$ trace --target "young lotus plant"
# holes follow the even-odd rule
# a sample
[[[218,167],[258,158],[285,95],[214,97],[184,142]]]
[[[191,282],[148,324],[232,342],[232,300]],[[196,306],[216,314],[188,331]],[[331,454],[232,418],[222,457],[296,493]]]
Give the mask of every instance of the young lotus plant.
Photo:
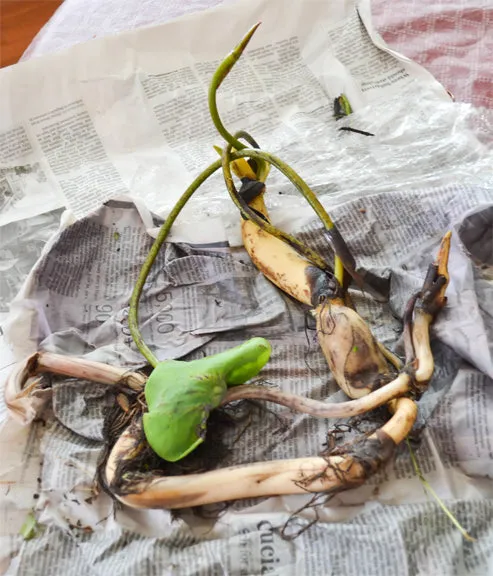
[[[347,291],[350,277],[361,286],[367,286],[368,275],[358,270],[349,249],[317,198],[295,171],[271,154],[260,150],[252,137],[243,131],[231,136],[220,120],[214,94],[224,78],[238,60],[256,28],[255,26],[218,68],[211,83],[209,101],[212,119],[228,145],[221,152],[221,164],[227,189],[242,215],[242,233],[244,245],[253,262],[268,279],[292,297],[312,307],[316,322],[319,342],[335,380],[352,400],[335,405],[316,401],[261,386],[239,386],[229,389],[222,403],[248,398],[272,401],[317,417],[352,416],[386,404],[393,415],[388,422],[370,436],[356,441],[351,446],[333,451],[329,456],[257,463],[182,476],[151,475],[136,481],[117,497],[129,505],[139,507],[183,507],[240,498],[315,491],[339,491],[354,487],[362,483],[390,459],[395,449],[410,433],[417,416],[416,397],[425,390],[434,369],[429,340],[429,326],[445,302],[445,292],[448,282],[447,266],[451,234],[445,234],[436,262],[431,265],[421,291],[411,297],[405,316],[405,337],[406,365],[377,341],[364,321],[354,309]],[[325,227],[336,256],[333,268],[321,256],[272,225],[264,200],[265,180],[272,165],[288,177],[315,210]],[[109,484],[114,483],[126,461],[141,450],[141,441],[130,426],[116,443],[108,461],[106,471]],[[200,183],[195,182],[184,195],[171,215],[174,219]],[[168,218],[156,241],[157,251],[169,231],[172,221]],[[239,192],[234,186],[232,170],[243,183]],[[218,168],[215,162],[199,179],[206,177]],[[248,149],[240,140],[244,140],[253,147]]]
[[[352,281],[382,300],[382,291],[376,278],[357,266],[348,246],[313,191],[295,171],[274,155],[260,149],[254,139],[243,131],[232,136],[220,121],[215,93],[255,33],[256,25],[219,66],[210,84],[209,103],[212,120],[226,141],[221,157],[209,166],[189,185],[164,222],[142,268],[130,300],[129,327],[136,345],[153,369],[149,378],[117,368],[40,352],[15,368],[7,387],[7,404],[21,417],[27,418],[27,411],[37,407],[28,401],[41,393],[37,374],[49,372],[82,377],[125,388],[138,399],[133,410],[123,405],[124,416],[120,417],[102,467],[101,482],[117,500],[137,508],[181,508],[251,497],[312,492],[334,492],[357,487],[388,462],[398,445],[409,435],[417,416],[416,398],[425,391],[434,369],[429,337],[430,326],[446,301],[450,233],[444,236],[435,262],[431,265],[421,290],[410,297],[404,319],[405,364],[379,343],[353,306],[347,289]],[[141,337],[138,318],[139,300],[151,267],[180,212],[203,182],[221,168],[229,195],[240,211],[243,243],[252,263],[277,287],[311,309],[316,320],[318,341],[335,380],[350,399],[334,405],[247,382],[258,375],[270,358],[270,342],[257,337],[219,354],[194,361],[167,360],[160,363]],[[173,476],[145,465],[149,447],[163,462],[186,462],[203,443],[209,416],[219,407],[245,398],[274,402],[315,417],[326,418],[355,416],[387,404],[392,417],[375,432],[322,456],[259,462]],[[335,256],[333,264],[295,238],[273,226],[265,202],[265,182],[272,166],[280,171],[292,182],[321,220]],[[233,171],[242,183],[237,191],[233,179]]]

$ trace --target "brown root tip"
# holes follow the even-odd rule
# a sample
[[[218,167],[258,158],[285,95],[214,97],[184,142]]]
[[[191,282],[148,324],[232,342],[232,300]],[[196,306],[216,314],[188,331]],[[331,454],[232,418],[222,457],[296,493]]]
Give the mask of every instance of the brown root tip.
[[[438,274],[446,280],[445,284],[443,285],[439,296],[442,301],[445,302],[445,292],[449,283],[450,279],[448,268],[448,264],[450,251],[451,241],[451,231],[448,231],[443,237],[440,246],[439,251],[435,263],[437,270]]]
[[[445,282],[442,287],[437,298],[438,298],[443,308],[446,302],[446,298],[445,293],[447,289],[450,279],[448,268],[448,263],[450,251],[451,239],[451,233],[449,230],[444,236],[441,242],[439,251],[436,262],[437,266],[438,273],[441,277],[445,278]]]
[[[421,290],[420,300],[417,306],[417,312],[421,311],[432,316],[434,318],[439,311],[445,306],[447,299],[445,295],[449,282],[450,278],[448,270],[448,264],[451,240],[451,232],[449,231],[443,236],[436,259],[429,267],[428,271]]]

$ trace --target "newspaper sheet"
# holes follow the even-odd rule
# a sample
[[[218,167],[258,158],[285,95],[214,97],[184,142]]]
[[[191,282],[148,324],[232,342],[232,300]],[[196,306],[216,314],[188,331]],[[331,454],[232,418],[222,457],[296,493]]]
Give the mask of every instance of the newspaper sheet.
[[[380,274],[392,270],[391,298],[385,307],[354,291],[355,303],[380,340],[399,353],[402,307],[421,279],[434,255],[443,226],[456,232],[451,258],[452,270],[463,270],[463,275],[454,274],[446,313],[439,318],[432,336],[436,370],[429,392],[421,398],[414,447],[422,471],[477,541],[469,545],[424,491],[415,473],[405,444],[394,461],[362,487],[325,500],[320,496],[317,509],[302,507],[312,503],[312,495],[237,501],[224,511],[206,506],[203,519],[186,511],[173,515],[166,511],[139,512],[115,508],[106,496],[92,497],[91,487],[99,454],[103,447],[103,419],[115,396],[106,388],[87,382],[58,379],[53,382],[52,413],[34,426],[28,444],[31,463],[39,449],[42,460],[35,484],[15,483],[7,496],[11,508],[18,508],[19,490],[35,500],[45,530],[24,544],[11,573],[28,574],[44,565],[53,573],[92,571],[99,572],[200,574],[322,573],[328,565],[333,574],[401,574],[403,564],[409,573],[480,574],[490,569],[493,484],[489,480],[493,466],[487,411],[493,366],[490,352],[467,344],[477,339],[492,342],[493,324],[480,299],[487,279],[472,263],[464,248],[476,253],[475,242],[464,233],[461,198],[477,208],[490,198],[489,191],[456,186],[405,194],[380,194],[365,200],[366,213],[360,212],[361,200],[351,201],[331,209],[352,249]],[[174,291],[154,274],[142,300],[142,312],[155,300],[162,302],[152,321],[159,327],[161,314],[177,327],[146,335],[156,354],[176,340],[182,325],[196,326],[210,310],[221,309],[222,318],[237,317],[239,300],[244,318],[251,318],[264,297],[279,314],[259,319],[255,326],[221,332],[208,342],[195,337],[200,348],[186,358],[216,353],[259,333],[270,339],[274,353],[258,382],[317,399],[340,402],[342,396],[327,369],[305,309],[275,290],[247,260],[243,249],[211,250],[188,244],[168,244],[155,272],[173,271]],[[127,228],[126,237],[149,241],[138,210],[132,203],[108,203],[94,214],[60,232],[31,274],[29,285],[18,302],[40,302],[42,313],[33,318],[25,308],[23,325],[30,326],[31,347],[67,354],[67,323],[82,305],[88,310],[73,345],[79,354],[131,367],[130,349],[121,354],[122,343],[112,335],[121,325],[117,294],[107,295],[104,319],[93,295],[94,306],[88,307],[77,286],[108,286],[87,263],[65,283],[47,290],[46,281],[64,276],[71,247],[88,252],[95,248],[94,235],[86,232],[97,226],[105,229],[106,244],[113,244],[115,212]],[[272,404],[269,411],[251,412],[249,427],[242,422],[224,439],[232,450],[221,465],[312,455],[322,450],[330,429],[345,422],[312,418]],[[408,211],[407,224],[417,235],[396,234],[404,203],[416,206],[432,194],[434,202],[427,243],[419,232],[423,213]],[[364,226],[349,226],[356,215],[374,224],[377,216],[386,223],[378,242],[365,255],[359,251]],[[115,249],[105,254],[106,265],[122,282],[128,275],[128,261],[138,263],[139,241],[129,243],[129,259],[121,259]],[[327,240],[316,221],[298,234],[321,246]],[[382,423],[385,416],[379,413],[362,422],[351,422],[359,432]],[[230,270],[209,292],[207,269]],[[464,306],[481,321],[483,334],[469,317],[458,323],[457,315]],[[202,292],[185,307],[176,306],[192,285]],[[298,532],[317,516],[319,522],[293,540],[281,536]],[[393,254],[389,254],[385,235],[392,235]],[[378,536],[368,537],[368,526],[378,527]],[[415,254],[410,266],[407,251],[410,246]],[[198,258],[202,266],[190,265],[190,258]],[[20,471],[13,466],[7,479]],[[20,541],[10,536],[10,547]],[[98,346],[80,346],[97,340]],[[444,213],[443,206],[456,207]]]
[[[249,130],[263,146],[298,169],[322,199],[361,265],[390,280],[390,300],[383,306],[360,292],[352,294],[359,310],[382,342],[400,353],[403,307],[434,257],[440,236],[448,229],[454,230],[448,306],[432,330],[436,370],[429,392],[420,400],[415,449],[422,472],[476,541],[468,543],[423,490],[404,444],[393,463],[364,486],[309,507],[311,495],[240,501],[221,511],[143,512],[116,507],[104,493],[94,498],[90,489],[103,443],[103,419],[114,398],[105,387],[55,378],[48,412],[27,428],[10,419],[0,433],[1,516],[0,565],[7,574],[51,573],[194,574],[484,574],[492,571],[492,453],[489,420],[493,371],[492,222],[493,189],[491,141],[478,138],[472,127],[478,116],[469,106],[451,103],[444,89],[423,69],[385,47],[371,25],[369,3],[300,1],[281,16],[281,0],[255,0],[228,5],[162,25],[74,47],[67,51],[0,71],[0,96],[7,113],[0,116],[1,266],[9,273],[1,278],[0,302],[11,307],[1,325],[8,339],[1,368],[39,349],[75,355],[135,369],[144,365],[127,331],[128,302],[131,289],[161,220],[195,176],[217,157],[211,146],[220,143],[207,111],[207,85],[217,64],[254,22],[263,21],[244,56],[220,89],[218,104],[228,128]],[[260,380],[266,384],[329,402],[343,399],[328,371],[306,310],[281,294],[253,268],[240,245],[238,215],[228,202],[220,173],[203,186],[180,217],[146,284],[140,308],[144,337],[159,359],[192,358],[217,352],[256,334],[270,339],[274,353]],[[251,425],[224,437],[232,449],[221,465],[316,454],[322,450],[334,421],[316,420],[274,405],[248,415]],[[275,222],[326,254],[330,247],[316,219],[291,186],[273,172],[269,177],[269,204]],[[342,93],[347,94],[355,113],[343,120],[333,118],[333,100]],[[32,510],[40,527],[33,539],[24,541],[18,530]],[[294,539],[284,538],[282,529],[296,533],[317,517],[318,522]],[[376,426],[386,416],[380,413],[354,428]],[[370,132],[373,138],[338,130],[343,126]]]
[[[282,0],[257,0],[229,4],[166,24],[76,46],[64,52],[45,57],[40,67],[38,58],[1,71],[1,99],[5,111],[0,120],[0,161],[3,207],[0,224],[61,205],[70,208],[76,216],[85,215],[109,198],[122,193],[140,197],[159,214],[170,208],[194,176],[217,156],[212,147],[218,136],[209,117],[206,94],[210,78],[218,63],[259,19],[263,22],[240,62],[220,88],[218,102],[229,130],[244,129],[255,135],[266,149],[284,152],[311,120],[333,125],[333,99],[344,92],[355,110],[418,80],[441,98],[448,98],[446,92],[424,69],[374,43],[378,38],[372,29],[366,1],[356,9],[352,1],[333,6],[321,1],[296,3],[278,25]],[[220,210],[221,186],[209,190],[209,211]],[[308,133],[301,142],[310,150]]]

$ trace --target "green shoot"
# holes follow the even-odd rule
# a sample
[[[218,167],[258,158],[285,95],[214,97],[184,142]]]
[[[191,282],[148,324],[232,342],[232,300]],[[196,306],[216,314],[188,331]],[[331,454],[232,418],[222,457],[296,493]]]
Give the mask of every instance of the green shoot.
[[[142,337],[138,324],[138,308],[141,294],[147,278],[152,266],[176,219],[188,201],[202,183],[221,167],[221,161],[217,160],[206,168],[190,185],[178,200],[163,224],[144,262],[133,290],[130,301],[128,320],[129,329],[132,337],[137,347],[142,354],[153,367],[156,367],[159,361],[145,343]]]
[[[233,147],[238,151],[246,147],[226,129],[220,118],[217,106],[216,95],[218,89],[223,81],[241,56],[256,30],[260,24],[259,22],[252,27],[241,41],[225,59],[221,63],[213,75],[209,88],[208,100],[211,117],[216,128],[223,138]]]
[[[476,541],[462,526],[431,486],[422,473],[414,453],[412,449],[408,438],[405,439],[409,450],[411,459],[415,472],[426,490],[437,502],[445,514],[456,527],[467,541],[472,542]]]

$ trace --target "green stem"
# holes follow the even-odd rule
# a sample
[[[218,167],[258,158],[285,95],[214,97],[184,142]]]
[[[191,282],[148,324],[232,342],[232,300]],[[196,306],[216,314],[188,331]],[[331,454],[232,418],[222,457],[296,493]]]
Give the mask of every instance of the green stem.
[[[263,150],[249,149],[245,148],[232,154],[232,159],[237,158],[252,158],[265,161],[277,168],[280,172],[286,176],[301,193],[315,212],[327,230],[332,230],[335,226],[332,220],[314,193],[296,171],[280,159],[269,152]]]
[[[333,240],[337,240],[332,246],[335,253],[335,265],[342,265],[361,287],[364,283],[363,278],[355,269],[354,260],[346,244],[332,220],[316,196],[306,183],[292,168],[277,157],[270,153],[262,150],[244,148],[228,157],[230,146],[225,149],[223,156],[223,170],[226,185],[233,200],[245,216],[251,219],[263,229],[279,238],[283,238],[291,244],[298,247],[302,254],[315,264],[323,269],[327,269],[328,265],[317,253],[309,249],[293,237],[286,234],[273,227],[252,213],[239,206],[238,195],[234,190],[229,162],[237,158],[252,158],[262,160],[267,163],[274,166],[291,181],[304,197],[322,222],[326,230],[333,234]]]
[[[248,157],[264,161],[274,166],[290,180],[301,193],[315,212],[327,231],[327,234],[336,258],[340,259],[345,269],[362,289],[364,285],[364,280],[360,273],[356,271],[354,259],[346,243],[332,220],[314,193],[305,182],[292,168],[277,157],[270,153],[262,150],[248,149],[245,148],[234,153],[231,159]],[[225,166],[223,157],[223,172]]]
[[[339,283],[341,287],[344,286],[344,266],[342,261],[336,254],[335,257],[334,274],[336,279]]]
[[[229,144],[230,149],[235,148],[238,153],[248,151],[248,158],[258,160],[257,177],[260,181],[264,181],[267,174],[267,164],[271,164],[277,167],[284,175],[290,179],[301,192],[314,210],[328,231],[335,230],[334,224],[315,195],[299,176],[288,165],[269,153],[256,150],[249,150],[238,140],[241,136],[245,137],[245,133],[233,135],[227,130],[220,118],[216,99],[217,91],[221,84],[243,53],[260,23],[258,23],[250,29],[242,40],[220,64],[213,75],[209,88],[208,101],[211,118],[216,128]],[[338,233],[337,237],[340,250],[335,249],[335,266],[340,268],[342,263],[351,276],[362,286],[363,281],[360,275],[355,271],[353,258],[347,258],[350,252]],[[327,269],[327,264],[314,251],[310,251],[311,255],[310,260],[323,269]],[[248,211],[241,207],[238,202],[238,196],[234,194],[225,173],[225,180],[233,200],[243,214]],[[286,235],[284,239],[292,245],[296,245],[303,255],[307,253],[306,247]],[[248,217],[260,225],[259,220],[253,217],[251,211]],[[341,101],[346,107],[350,105],[343,96]],[[276,234],[273,227],[271,232],[277,237],[281,237],[278,230]],[[223,172],[230,167],[223,162]],[[246,139],[251,143],[250,137],[246,133]],[[268,232],[265,225],[260,226]]]
[[[310,261],[325,271],[329,266],[318,254],[293,237],[279,230],[257,216],[246,204],[242,205],[240,198],[234,187],[230,166],[230,162],[240,158],[253,158],[272,165],[282,172],[298,189],[313,208],[328,230],[335,229],[334,224],[317,198],[300,176],[291,168],[275,156],[265,151],[245,148],[235,152],[230,151],[231,143],[226,149],[222,159],[217,160],[202,172],[190,185],[182,195],[173,208],[163,224],[144,262],[131,296],[128,319],[129,329],[136,346],[142,354],[154,368],[159,361],[145,343],[138,327],[138,308],[141,294],[151,268],[162,245],[168,236],[174,222],[188,201],[201,184],[222,166],[226,184],[233,200],[245,217],[250,218],[263,229],[295,247]],[[347,270],[346,261],[342,257],[342,261]]]
[[[280,160],[266,152],[261,152],[257,150],[249,150],[239,140],[240,134],[244,136],[244,132],[233,136],[226,128],[220,118],[216,99],[217,91],[221,84],[243,53],[260,23],[256,23],[247,33],[241,41],[233,50],[220,64],[213,75],[209,88],[208,101],[211,118],[216,128],[229,144],[230,148],[234,148],[240,153],[244,153],[248,150],[248,158],[258,160],[257,177],[260,181],[264,181],[267,174],[267,163],[275,166],[297,186],[316,213],[329,233],[333,231],[333,235],[329,234],[329,240],[335,253],[335,267],[340,270],[342,264],[352,278],[356,281],[359,286],[363,288],[364,280],[356,270],[354,261],[347,246],[336,229],[331,219],[315,195],[298,175],[290,167]],[[345,96],[341,95],[338,99],[346,114],[352,112],[350,104]],[[326,270],[327,264],[311,250],[312,255],[311,260],[315,259],[321,268]],[[244,212],[231,192],[233,188],[229,187],[230,193],[233,200],[245,216]],[[259,225],[258,219],[251,216],[247,216]],[[306,247],[304,247],[301,253],[306,255]],[[302,247],[301,243],[296,242],[298,249]],[[263,229],[267,230],[266,225],[261,225]],[[251,142],[247,133],[247,141]],[[289,242],[293,245],[293,237]],[[226,166],[223,162],[223,172]],[[225,185],[229,185],[227,178]],[[280,237],[278,232],[275,237]]]
[[[263,219],[250,208],[247,203],[238,192],[233,181],[231,169],[231,162],[234,157],[238,157],[243,151],[237,152],[232,155],[231,150],[231,145],[228,145],[223,153],[222,161],[223,173],[227,189],[233,201],[243,216],[256,224],[264,231],[289,244],[316,266],[324,270],[330,269],[328,263],[316,252],[294,237],[286,233],[274,226],[268,221]],[[250,153],[250,148],[245,150]],[[261,156],[266,153],[260,152]]]
[[[409,441],[409,437],[405,439],[410,453],[412,463],[416,474],[422,483],[426,491],[428,491],[437,502],[446,515],[462,534],[465,539],[473,543],[476,539],[469,535],[445,504],[431,486],[422,473]]]
[[[132,337],[138,349],[151,365],[155,368],[159,361],[145,343],[138,326],[138,308],[141,294],[145,283],[152,266],[162,245],[168,236],[174,222],[190,198],[203,182],[221,167],[221,160],[217,160],[202,172],[190,185],[178,200],[163,224],[145,260],[140,272],[131,297],[130,302],[128,320],[129,329]]]
[[[266,160],[280,171],[293,182],[307,200],[310,205],[315,211],[327,230],[331,230],[334,226],[334,224],[315,195],[306,184],[291,167],[275,156],[269,153],[258,150],[249,149],[227,130],[220,118],[216,100],[216,94],[219,87],[241,56],[261,22],[259,22],[250,29],[242,40],[224,60],[219,65],[212,77],[209,89],[209,109],[212,120],[217,130],[226,141],[232,148],[236,148],[240,158],[247,157],[262,161]]]
[[[213,174],[222,166],[222,160],[219,159],[210,165],[200,174],[195,179],[185,191],[179,199],[162,225],[156,238],[147,256],[141,269],[130,299],[128,320],[129,330],[136,346],[152,367],[156,367],[159,361],[149,348],[144,341],[138,325],[138,309],[141,295],[144,286],[153,264],[176,219],[188,201],[199,187]],[[237,153],[232,153],[231,160],[237,159]]]
[[[265,183],[266,180],[270,171],[270,165],[266,162],[258,162],[250,158],[249,163],[256,174],[257,180]],[[235,139],[242,139],[247,141],[250,146],[255,149],[260,149],[260,147],[253,137],[247,132],[242,129],[234,134]]]
[[[242,40],[224,60],[220,64],[213,75],[210,83],[208,95],[208,103],[210,115],[214,125],[220,134],[231,147],[239,151],[247,147],[239,141],[239,137],[246,137],[247,141],[253,146],[252,139],[245,131],[235,135],[231,134],[224,125],[220,117],[217,105],[217,91],[221,84],[243,53],[260,23],[260,21],[250,29]],[[268,168],[263,161],[259,161],[256,170],[257,178],[264,182],[268,172]]]
[[[241,56],[260,23],[259,22],[252,27],[241,41],[225,59],[221,63],[216,70],[211,80],[208,96],[208,101],[211,117],[216,128],[223,138],[238,151],[246,147],[226,129],[220,118],[217,106],[216,95],[218,89],[223,81]]]

